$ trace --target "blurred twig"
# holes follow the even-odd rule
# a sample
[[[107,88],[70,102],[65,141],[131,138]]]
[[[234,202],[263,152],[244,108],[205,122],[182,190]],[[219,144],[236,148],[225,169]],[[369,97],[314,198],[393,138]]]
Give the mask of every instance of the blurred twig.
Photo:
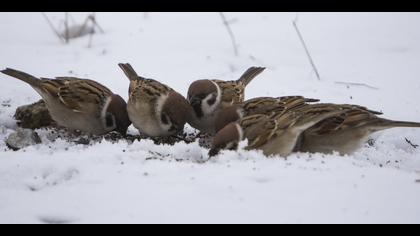
[[[379,88],[375,87],[362,83],[346,82],[341,82],[337,81],[334,83],[339,84],[350,86],[361,86],[376,90],[379,90]]]
[[[44,12],[41,13],[46,20],[48,24],[54,33],[60,40],[61,42],[65,42],[65,41],[60,34],[56,29],[52,23]]]
[[[229,34],[233,45],[234,51],[235,56],[237,56],[239,55],[236,42],[235,37],[232,30],[231,30],[229,22],[226,18],[224,14],[221,12],[219,12],[220,15],[222,19],[223,23],[225,26]]]
[[[96,14],[93,12],[89,17],[91,21],[92,21],[94,26],[96,26],[96,28],[98,28],[101,34],[102,33],[103,35],[104,31],[103,28],[100,26],[96,20]]]
[[[67,11],[65,14],[65,20],[64,24],[65,28],[65,41],[67,45],[69,42],[69,21],[68,23],[69,19],[69,14]]]
[[[299,29],[297,25],[298,15],[299,14],[296,14],[296,18],[293,21],[293,25],[296,31],[303,46],[311,64],[315,72],[318,79],[319,80],[321,80],[320,77],[319,73],[317,69],[309,51]]]
[[[409,139],[405,138],[405,141],[409,144],[414,148],[415,148],[415,149],[419,147],[419,145],[415,144],[412,143]]]

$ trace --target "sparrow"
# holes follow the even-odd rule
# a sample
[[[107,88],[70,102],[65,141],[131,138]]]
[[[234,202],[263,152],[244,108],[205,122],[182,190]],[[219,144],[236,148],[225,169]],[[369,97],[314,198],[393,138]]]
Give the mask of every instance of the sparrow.
[[[175,135],[184,129],[186,122],[190,120],[192,115],[192,109],[188,102],[184,97],[168,86],[152,79],[143,78],[137,74],[130,64],[124,64],[120,63],[119,66],[130,81],[129,90],[129,98],[127,106],[128,115],[134,126],[142,133],[151,137],[159,137]]]
[[[193,116],[189,124],[193,127],[204,133],[212,134],[216,134],[215,125],[215,118],[219,111],[224,108],[244,101],[246,87],[254,78],[266,69],[262,67],[250,67],[237,81],[207,80],[197,80],[189,86],[187,99],[193,109]]]
[[[302,133],[296,146],[295,151],[316,153],[314,152],[329,154],[335,151],[342,155],[349,155],[355,152],[368,141],[370,135],[376,132],[392,128],[403,127],[415,127],[420,128],[420,123],[412,122],[389,120],[377,116],[383,113],[370,110],[360,106],[352,105],[345,105],[325,104],[325,109],[336,110],[341,109],[346,111],[328,118],[309,128]]]
[[[244,117],[259,114],[269,115],[277,113],[277,114],[295,109],[305,105],[309,103],[319,102],[319,99],[306,98],[302,96],[286,96],[277,98],[271,97],[259,97],[248,100],[241,103],[232,105],[222,109],[216,116],[215,121],[215,128],[217,133],[219,131],[231,122],[235,122],[239,120]]]
[[[237,122],[232,122],[219,131],[214,137],[212,147],[209,152],[210,157],[217,155],[223,149],[228,149],[233,150],[237,149],[240,141],[247,139],[248,144],[245,150],[262,150],[264,155],[268,156],[277,155],[285,157],[294,151],[297,142],[302,132],[315,125],[325,119],[340,114],[344,110],[324,110],[320,107],[314,104],[311,108],[303,111],[292,110],[271,115],[258,114],[245,117]]]
[[[100,135],[115,131],[125,135],[128,128],[131,124],[127,113],[125,100],[104,86],[92,80],[72,77],[56,77],[55,79],[41,78],[37,78],[24,72],[8,68],[0,72],[27,83],[42,97],[53,120],[59,125],[73,131],[80,131],[89,134],[96,135]]]

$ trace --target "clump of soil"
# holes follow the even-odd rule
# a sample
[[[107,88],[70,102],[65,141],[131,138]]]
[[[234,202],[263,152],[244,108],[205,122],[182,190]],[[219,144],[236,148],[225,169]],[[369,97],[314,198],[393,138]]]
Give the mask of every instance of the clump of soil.
[[[17,121],[18,126],[27,129],[37,129],[45,127],[55,126],[56,124],[52,119],[44,101],[40,99],[40,101],[29,105],[25,105],[17,108],[14,117]]]
[[[182,142],[191,143],[195,141],[195,137],[193,137],[189,134],[185,133],[181,133],[177,135],[166,137],[149,137],[141,134],[137,135],[131,135],[129,134],[124,136],[116,132],[112,132],[101,136],[67,136],[67,140],[68,140],[77,144],[88,145],[100,142],[104,140],[114,143],[123,140],[125,140],[131,143],[135,141],[146,140],[151,140],[157,145],[163,144],[174,145],[175,143]]]
[[[38,134],[34,131],[30,129],[26,129],[18,128],[15,132],[9,135],[9,136],[6,140],[6,145],[11,149],[15,151],[19,150],[26,147],[34,145],[39,144],[42,142]]]

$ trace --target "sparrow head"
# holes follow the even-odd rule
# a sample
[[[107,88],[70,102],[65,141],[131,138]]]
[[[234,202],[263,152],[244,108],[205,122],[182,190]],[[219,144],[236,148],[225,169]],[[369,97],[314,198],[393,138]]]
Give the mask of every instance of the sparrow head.
[[[243,140],[243,130],[241,126],[237,123],[231,123],[225,127],[218,132],[214,137],[211,150],[209,152],[209,156],[212,157],[218,155],[221,150],[226,149],[231,150],[235,150],[238,148],[239,142]]]
[[[186,99],[181,95],[175,91],[171,91],[168,96],[163,105],[161,112],[161,117],[160,117],[162,125],[167,126],[169,131],[175,133],[183,130],[186,123],[188,121],[191,119],[192,108]]]
[[[244,117],[245,110],[240,106],[238,105],[233,105],[220,110],[221,111],[217,113],[215,120],[215,127],[216,133],[222,129],[227,125],[233,122],[236,122]]]
[[[127,110],[127,104],[123,98],[121,96],[114,94],[109,98],[108,102],[108,106],[106,107],[105,114],[105,124],[107,128],[113,128],[113,130],[118,132],[122,134],[122,135],[126,135],[128,128],[131,124],[132,123],[129,118]]]
[[[210,80],[199,80],[192,83],[189,88],[188,93],[188,100],[198,118],[208,115],[212,113],[216,110],[219,105],[221,101],[221,91],[218,85],[214,82]]]

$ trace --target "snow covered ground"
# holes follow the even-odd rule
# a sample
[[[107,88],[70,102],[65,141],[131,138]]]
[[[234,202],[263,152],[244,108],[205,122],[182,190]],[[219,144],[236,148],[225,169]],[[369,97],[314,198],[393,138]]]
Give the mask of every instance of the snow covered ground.
[[[367,145],[353,156],[294,154],[286,159],[280,157],[268,160],[259,152],[228,152],[204,164],[199,161],[206,158],[207,150],[196,144],[179,143],[174,146],[156,145],[146,140],[129,144],[123,140],[114,144],[105,141],[92,146],[77,145],[63,140],[49,141],[46,130],[37,130],[44,143],[15,152],[7,149],[4,140],[16,127],[13,115],[16,107],[36,101],[40,98],[30,87],[19,81],[0,75],[0,223],[420,223],[420,148],[414,149],[405,139],[420,145],[420,129],[393,129],[375,135],[376,142],[373,147]],[[235,79],[251,65],[266,66],[267,70],[247,88],[247,98],[263,96],[301,95],[321,99],[325,102],[352,103],[383,111],[386,118],[415,121],[420,121],[420,30],[420,13],[299,13],[298,24],[321,74],[321,82],[316,78],[292,24],[296,13],[225,13],[229,19],[235,19],[231,26],[239,46],[239,57],[234,56],[230,39],[218,13],[134,13],[97,13],[97,19],[106,33],[93,36],[93,48],[87,48],[88,38],[80,38],[67,45],[61,44],[52,32],[40,13],[0,13],[0,67],[12,67],[39,76],[48,77],[71,75],[90,78],[101,82],[126,98],[128,82],[117,66],[118,62],[130,62],[141,75],[161,80],[185,95],[190,81],[204,78]],[[359,86],[346,86],[335,82],[365,83],[378,89]],[[63,17],[63,13],[48,13],[55,24]],[[86,13],[73,14],[79,22]],[[135,135],[136,131],[132,126],[129,131]]]

